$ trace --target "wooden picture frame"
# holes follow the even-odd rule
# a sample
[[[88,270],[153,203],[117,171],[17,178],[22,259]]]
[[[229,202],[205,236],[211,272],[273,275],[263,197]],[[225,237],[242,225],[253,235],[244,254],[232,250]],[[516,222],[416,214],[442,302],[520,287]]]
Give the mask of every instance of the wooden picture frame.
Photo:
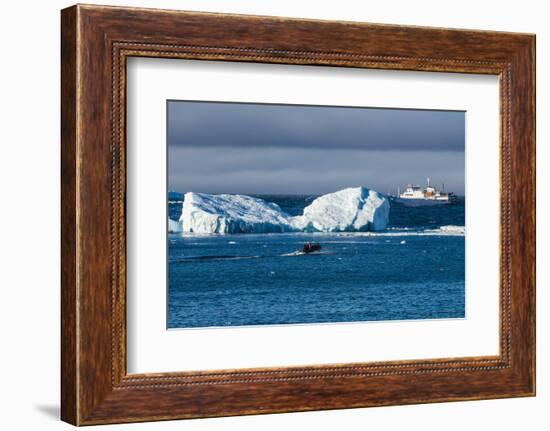
[[[62,10],[61,42],[62,232],[61,419],[75,425],[82,425],[406,404],[526,396],[535,395],[535,35],[524,34],[400,26],[111,7],[78,5]],[[298,367],[128,375],[126,371],[125,272],[125,64],[130,56],[334,66],[361,68],[491,74],[500,76],[501,159],[500,280],[500,355],[492,357],[470,357]]]

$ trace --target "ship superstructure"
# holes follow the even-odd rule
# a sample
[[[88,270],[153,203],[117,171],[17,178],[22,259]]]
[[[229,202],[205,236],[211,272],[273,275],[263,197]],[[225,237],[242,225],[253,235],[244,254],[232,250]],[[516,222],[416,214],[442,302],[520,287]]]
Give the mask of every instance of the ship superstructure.
[[[394,199],[396,201],[404,204],[417,206],[424,205],[447,204],[452,203],[456,198],[453,192],[444,192],[444,184],[441,191],[435,187],[430,185],[430,178],[427,178],[427,186],[424,188],[419,185],[408,184],[403,193],[402,194],[398,188],[398,192]]]

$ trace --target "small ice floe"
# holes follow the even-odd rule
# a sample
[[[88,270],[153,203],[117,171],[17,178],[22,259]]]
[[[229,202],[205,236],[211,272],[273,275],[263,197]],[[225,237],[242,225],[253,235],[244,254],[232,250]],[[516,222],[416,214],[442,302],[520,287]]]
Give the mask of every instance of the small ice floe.
[[[424,231],[424,234],[429,235],[454,236],[465,236],[465,226],[451,225],[444,225],[440,227],[433,229],[428,229]]]
[[[275,271],[270,271],[270,275],[274,275],[275,273]]]
[[[452,234],[452,233],[465,235],[465,226],[449,225],[445,225],[440,227],[440,231],[443,232]]]
[[[407,241],[404,240],[400,241],[400,244],[406,244],[406,242]]]

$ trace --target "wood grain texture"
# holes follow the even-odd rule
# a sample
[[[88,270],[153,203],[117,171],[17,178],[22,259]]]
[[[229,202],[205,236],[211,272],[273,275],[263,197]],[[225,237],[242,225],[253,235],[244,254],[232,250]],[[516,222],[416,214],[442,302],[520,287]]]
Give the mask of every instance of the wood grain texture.
[[[76,39],[77,30],[76,9],[72,8],[62,14],[61,29],[61,189],[61,253],[62,257],[61,276],[61,312],[62,316],[61,337],[61,418],[71,423],[76,423],[78,406],[77,383],[78,366],[77,361],[77,309],[76,286],[76,215],[77,211],[76,198],[76,67],[77,60]]]
[[[535,395],[535,196],[534,87],[535,39],[534,35],[275,18],[80,5],[62,10],[62,419],[76,425],[373,406]],[[256,369],[126,375],[125,324],[126,272],[125,250],[126,58],[136,56],[368,68],[495,74],[500,77],[501,130],[501,207],[500,354],[495,357],[442,358],[429,360]]]

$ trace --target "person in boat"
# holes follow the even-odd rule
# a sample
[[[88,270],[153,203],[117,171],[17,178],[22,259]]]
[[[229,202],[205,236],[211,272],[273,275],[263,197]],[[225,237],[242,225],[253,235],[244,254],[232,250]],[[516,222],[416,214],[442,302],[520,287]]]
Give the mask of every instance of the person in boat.
[[[321,245],[317,243],[311,243],[307,242],[309,243],[304,244],[302,251],[305,253],[310,253],[321,250]]]

